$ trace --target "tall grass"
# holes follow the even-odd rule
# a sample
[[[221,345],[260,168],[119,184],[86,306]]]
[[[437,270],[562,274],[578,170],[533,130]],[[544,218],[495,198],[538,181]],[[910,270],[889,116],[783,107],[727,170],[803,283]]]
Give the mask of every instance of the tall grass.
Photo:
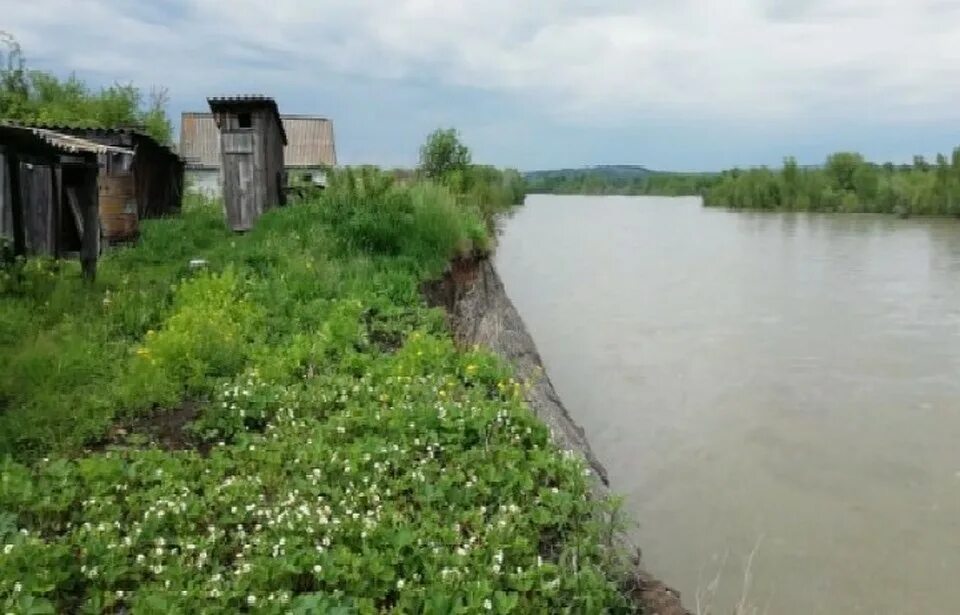
[[[450,190],[434,184],[395,185],[389,175],[371,169],[331,174],[331,188],[319,198],[264,216],[256,229],[243,237],[227,232],[219,205],[200,199],[185,205],[183,217],[143,223],[140,244],[110,252],[101,261],[95,285],[82,285],[76,263],[34,258],[3,269],[0,275],[0,394],[0,453],[27,459],[55,450],[73,450],[102,436],[116,418],[176,404],[185,395],[208,395],[216,378],[238,373],[249,356],[322,319],[327,302],[351,289],[398,295],[409,301],[415,290],[414,278],[437,273],[452,255],[487,249],[490,242],[479,210],[458,206]],[[192,258],[210,263],[205,270],[190,270]]]
[[[484,249],[488,241],[481,211],[458,205],[448,188],[430,184],[400,186],[372,169],[336,176],[324,196],[268,212],[247,235],[229,234],[216,203],[192,203],[179,219],[145,222],[140,245],[107,254],[95,286],[83,286],[76,265],[33,260],[5,270],[0,305],[5,321],[0,327],[0,608],[3,612],[264,613],[623,613],[631,609],[612,578],[602,524],[604,504],[591,500],[583,463],[554,449],[547,428],[525,407],[523,387],[500,360],[483,350],[458,351],[439,311],[425,307],[417,287],[453,256]],[[191,420],[179,433],[187,450],[169,450],[148,430],[181,415]],[[100,440],[104,450],[82,450]]]

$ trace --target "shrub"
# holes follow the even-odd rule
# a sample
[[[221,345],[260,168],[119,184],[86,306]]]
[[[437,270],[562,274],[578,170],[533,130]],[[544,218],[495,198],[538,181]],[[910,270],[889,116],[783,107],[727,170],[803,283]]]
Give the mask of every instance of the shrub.
[[[182,282],[177,289],[171,314],[157,331],[148,330],[144,343],[136,349],[135,370],[144,369],[151,373],[162,373],[167,380],[182,383],[184,392],[195,393],[208,390],[210,379],[229,375],[237,372],[244,365],[250,345],[260,336],[259,325],[262,318],[259,308],[245,299],[241,281],[231,268],[220,274],[207,274]]]

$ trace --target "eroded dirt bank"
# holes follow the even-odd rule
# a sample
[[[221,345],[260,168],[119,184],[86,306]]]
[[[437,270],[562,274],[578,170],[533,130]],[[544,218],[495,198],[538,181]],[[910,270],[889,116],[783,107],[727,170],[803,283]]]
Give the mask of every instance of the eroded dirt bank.
[[[518,378],[531,384],[526,397],[534,412],[549,428],[555,443],[561,448],[575,452],[584,458],[594,474],[594,491],[600,497],[606,495],[608,487],[606,471],[593,452],[581,427],[572,420],[544,370],[538,351],[520,316],[507,295],[502,282],[491,260],[483,255],[453,260],[439,279],[423,284],[422,291],[429,304],[446,309],[457,343],[468,346],[478,344],[488,348],[514,365]],[[614,547],[625,554],[636,554],[629,567],[630,573],[624,581],[625,588],[641,605],[646,613],[665,615],[686,615],[690,612],[682,607],[679,594],[645,572],[640,561],[639,550],[626,535],[618,534],[613,537]]]

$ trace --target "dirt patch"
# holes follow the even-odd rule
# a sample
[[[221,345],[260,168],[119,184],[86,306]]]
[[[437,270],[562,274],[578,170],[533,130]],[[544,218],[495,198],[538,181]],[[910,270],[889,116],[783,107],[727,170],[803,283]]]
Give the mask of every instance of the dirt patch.
[[[366,330],[369,342],[378,350],[383,353],[393,353],[403,345],[405,339],[404,330],[396,328],[392,320],[381,318],[381,313],[375,308],[370,308],[361,313],[361,320]]]
[[[648,615],[691,615],[690,611],[683,607],[680,594],[642,570],[638,568],[637,572],[629,582],[625,589],[632,600],[641,605],[644,613]]]
[[[553,441],[560,448],[582,456],[592,472],[594,496],[603,498],[608,495],[608,481],[605,469],[594,454],[581,427],[571,418],[544,370],[538,351],[521,318],[506,293],[498,273],[488,257],[481,255],[454,259],[440,278],[423,283],[420,291],[430,306],[444,308],[455,339],[462,346],[482,345],[512,364],[519,379],[530,384],[527,400],[532,410],[548,427]],[[624,591],[644,613],[654,615],[691,615],[682,605],[679,594],[644,571],[639,555],[640,551],[625,533],[617,533],[609,539],[615,553],[621,554],[625,566],[631,571],[623,580]]]
[[[458,300],[471,289],[479,277],[480,270],[479,263],[486,258],[478,253],[467,256],[454,258],[449,264],[443,275],[437,279],[425,281],[421,286],[421,292],[431,307],[443,307],[451,318],[456,318]],[[459,322],[452,322],[453,330],[456,335],[460,329]]]
[[[149,413],[135,418],[122,421],[111,428],[104,440],[93,447],[94,450],[103,449],[113,446],[128,447],[147,447],[154,446],[166,450],[197,450],[205,455],[209,450],[209,445],[198,440],[185,427],[198,417],[202,403],[190,399],[174,409],[156,408]]]

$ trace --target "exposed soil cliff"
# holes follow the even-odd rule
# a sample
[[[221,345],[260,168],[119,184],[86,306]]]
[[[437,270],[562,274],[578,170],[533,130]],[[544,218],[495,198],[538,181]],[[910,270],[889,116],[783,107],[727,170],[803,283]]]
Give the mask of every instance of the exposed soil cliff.
[[[575,452],[583,457],[595,475],[594,488],[597,495],[602,498],[607,493],[608,481],[605,469],[593,453],[582,429],[572,420],[545,372],[534,342],[505,291],[503,284],[492,262],[486,257],[478,256],[453,260],[442,277],[422,285],[423,294],[431,305],[445,308],[457,342],[466,346],[478,344],[488,348],[514,365],[518,378],[532,385],[527,394],[529,404],[538,417],[549,427],[555,443],[561,448]],[[655,579],[642,569],[637,547],[624,535],[614,536],[615,545],[623,554],[636,554],[630,573],[624,581],[625,590],[641,605],[645,613],[664,615],[689,615],[680,603],[679,594]]]

